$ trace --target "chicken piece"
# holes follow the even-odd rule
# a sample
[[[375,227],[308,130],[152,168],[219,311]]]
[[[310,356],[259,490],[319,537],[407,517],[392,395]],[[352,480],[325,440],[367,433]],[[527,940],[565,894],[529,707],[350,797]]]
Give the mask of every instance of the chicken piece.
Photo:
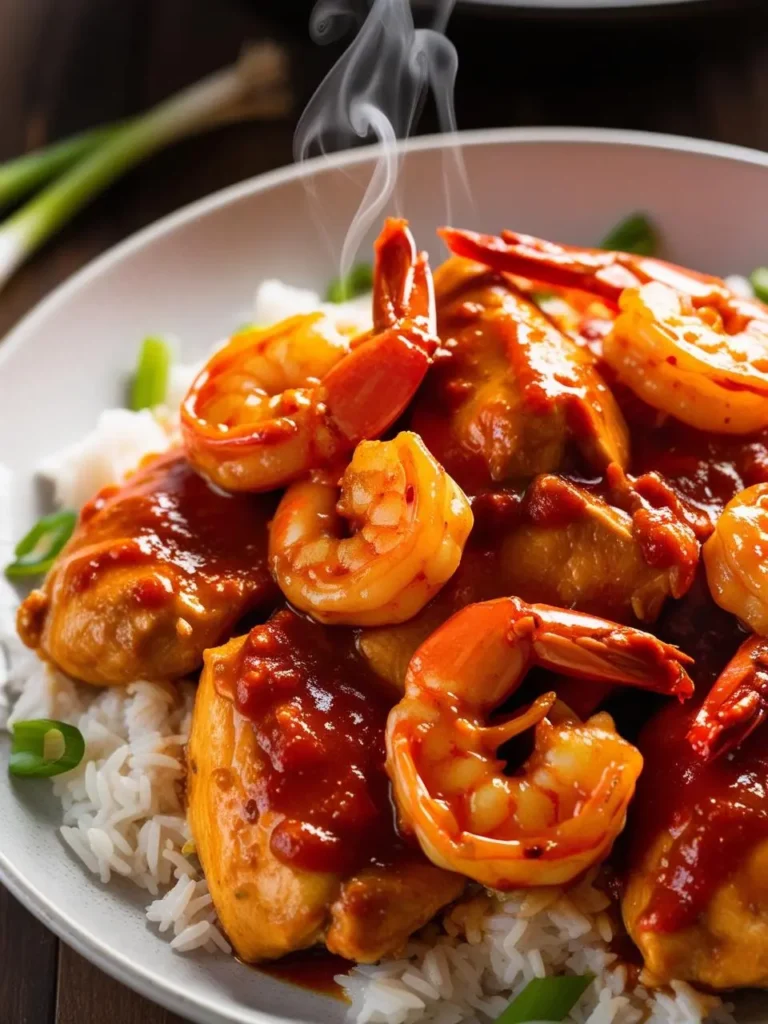
[[[181,453],[174,451],[147,459],[122,487],[106,487],[82,509],[76,531],[51,569],[41,589],[34,590],[21,605],[16,623],[22,640],[72,677],[97,685],[124,685],[139,679],[170,680],[193,672],[201,665],[203,650],[220,642],[247,612],[274,606],[279,595],[267,568],[267,526],[275,501],[265,496],[230,496],[213,489],[193,471]]]
[[[560,471],[578,465],[602,474],[609,463],[627,464],[629,452],[628,432],[623,416],[590,351],[564,333],[515,287],[510,278],[471,261],[452,257],[434,273],[438,315],[438,333],[444,345],[411,407],[411,427],[464,491],[473,495],[504,482],[526,480],[539,473]]]
[[[641,735],[640,745],[645,761],[626,831],[629,869],[622,907],[627,929],[640,950],[653,981],[661,983],[680,978],[719,990],[737,987],[768,987],[768,793],[765,788],[768,766],[765,725],[755,730],[737,750],[709,762],[697,754],[686,737],[697,710],[687,705],[670,705],[652,720]]]
[[[276,958],[324,941],[331,951],[361,962],[372,962],[400,950],[410,935],[462,892],[465,880],[429,864],[419,850],[395,834],[384,762],[384,725],[396,695],[381,683],[355,653],[351,631],[314,624],[285,609],[262,626],[205,655],[205,666],[196,700],[188,752],[188,818],[219,918],[239,957],[249,962]]]
[[[408,664],[417,647],[449,616],[467,604],[508,595],[521,596],[524,600],[567,607],[623,622],[654,622],[667,596],[681,597],[691,584],[699,556],[699,544],[689,525],[667,509],[651,509],[643,502],[630,514],[570,481],[546,473],[535,479],[522,500],[507,494],[485,494],[475,499],[473,510],[477,524],[466,547],[460,567],[446,586],[420,614],[405,624],[361,631],[357,644],[376,672],[401,689]]]

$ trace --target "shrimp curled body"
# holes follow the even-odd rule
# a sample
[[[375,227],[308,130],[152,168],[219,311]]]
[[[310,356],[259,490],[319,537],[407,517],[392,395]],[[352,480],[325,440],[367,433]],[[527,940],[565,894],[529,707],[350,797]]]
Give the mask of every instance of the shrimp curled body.
[[[473,520],[470,506],[462,491],[425,448],[418,435],[403,431],[392,440],[360,442],[341,480],[341,497],[335,483],[314,479],[294,483],[282,498],[270,528],[269,558],[273,573],[287,599],[296,607],[324,623],[373,626],[403,622],[417,613],[457,569]],[[350,530],[342,529],[345,520]]]
[[[353,450],[358,441],[379,436],[402,414],[424,377],[436,348],[434,296],[431,276],[425,254],[418,254],[405,221],[389,218],[376,244],[373,301],[373,331],[351,341],[338,332],[321,312],[293,317],[265,330],[244,331],[215,353],[194,381],[181,409],[181,425],[188,459],[197,470],[220,488],[230,491],[265,491],[281,487],[315,469],[326,468]]]
[[[565,246],[509,231],[497,237],[448,228],[440,232],[453,252],[486,264],[499,271],[522,275],[542,283],[582,291],[604,301],[620,313],[603,343],[603,356],[620,380],[654,408],[701,430],[743,435],[768,427],[768,308],[762,302],[735,294],[722,279],[651,258],[624,253]]]
[[[710,592],[718,605],[736,616],[758,634],[768,637],[768,484],[762,482],[739,492],[726,506],[716,525],[714,532],[702,549]]]
[[[684,667],[687,657],[649,634],[583,614],[543,605],[529,605],[517,598],[503,598],[465,607],[429,637],[413,657],[406,678],[405,698],[390,712],[387,727],[388,768],[403,826],[414,831],[426,855],[434,862],[496,889],[564,883],[604,857],[622,828],[643,760],[639,752],[619,736],[608,713],[597,713],[582,724],[551,692],[539,697],[525,711],[488,722],[490,714],[510,697],[531,667],[537,664],[580,679],[628,684],[685,698],[693,689]],[[507,775],[497,751],[507,740],[534,727],[534,751],[519,771]]]

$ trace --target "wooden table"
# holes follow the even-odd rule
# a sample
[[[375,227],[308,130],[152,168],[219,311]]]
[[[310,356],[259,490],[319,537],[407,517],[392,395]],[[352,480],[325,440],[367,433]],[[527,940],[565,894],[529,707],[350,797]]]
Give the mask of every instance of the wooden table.
[[[457,110],[459,127],[550,124],[610,126],[686,134],[768,149],[768,11],[730,0],[695,16],[687,4],[671,15],[572,18],[512,17],[500,20],[456,15],[451,30],[460,52]],[[0,0],[0,160],[86,126],[127,116],[233,59],[242,41],[270,36],[286,44],[292,57],[292,80],[300,110],[339,49],[315,48],[306,34],[307,3],[285,0]],[[131,174],[87,210],[17,276],[0,297],[0,336],[54,286],[118,240],[181,205],[231,183],[290,161],[294,115],[276,123],[230,127],[210,137],[184,143]],[[112,1024],[170,1024],[180,1019],[124,989],[63,945],[0,887],[0,1020],[8,1024],[100,1024],[108,1018]],[[766,219],[766,254],[768,258],[768,217],[764,206],[754,213]],[[433,128],[429,110],[420,129]]]

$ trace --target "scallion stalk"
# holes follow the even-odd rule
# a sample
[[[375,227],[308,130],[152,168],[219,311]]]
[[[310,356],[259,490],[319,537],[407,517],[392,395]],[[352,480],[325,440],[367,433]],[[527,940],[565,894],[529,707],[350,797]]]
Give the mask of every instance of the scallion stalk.
[[[120,176],[149,156],[184,137],[207,130],[218,124],[258,117],[278,116],[287,109],[287,93],[279,88],[285,73],[283,52],[272,44],[264,43],[246,52],[236,65],[214,74],[175,95],[143,115],[117,128],[103,143],[12,215],[0,227],[0,288],[17,267],[90,200]]]
[[[610,231],[600,244],[600,248],[613,251],[617,251],[646,256],[655,256],[658,249],[658,240],[656,229],[646,215],[640,213],[636,213],[623,220]]]
[[[533,979],[499,1016],[494,1024],[526,1024],[533,1021],[559,1022],[563,1020],[581,997],[593,979],[591,975],[577,976],[573,974]]]
[[[147,408],[151,409],[163,404],[166,398],[171,362],[171,351],[169,345],[162,338],[149,336],[143,341],[131,389],[130,406],[132,410],[137,411]]]
[[[67,723],[49,719],[34,719],[16,722],[13,726],[13,733],[9,763],[9,774],[19,777],[50,777],[74,769],[81,761],[85,752],[85,741],[79,729]]]
[[[338,304],[363,294],[371,290],[373,283],[373,271],[371,265],[367,263],[359,263],[352,267],[347,275],[333,279],[329,284],[326,292],[325,301]]]
[[[55,559],[73,533],[77,520],[77,513],[71,510],[64,510],[42,517],[17,544],[14,551],[15,561],[6,566],[5,575],[11,579],[43,574],[51,567]]]
[[[111,125],[84,132],[0,164],[0,208],[18,201],[52,180],[97,148],[120,129],[118,125]]]

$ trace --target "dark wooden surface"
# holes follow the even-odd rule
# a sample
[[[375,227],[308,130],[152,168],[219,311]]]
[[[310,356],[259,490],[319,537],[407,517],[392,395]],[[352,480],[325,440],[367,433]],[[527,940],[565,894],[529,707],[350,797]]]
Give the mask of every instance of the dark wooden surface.
[[[768,149],[768,9],[768,5],[727,0],[696,14],[697,4],[668,15],[576,18],[508,17],[502,20],[456,14],[450,29],[461,56],[456,108],[460,127],[546,124],[593,125],[644,129],[693,135]],[[306,33],[308,3],[285,0],[0,0],[0,160],[85,126],[130,115],[233,58],[243,40],[272,36],[287,45],[292,58],[292,78],[299,110],[339,49],[314,48]],[[92,205],[22,271],[0,296],[0,336],[57,283],[124,236],[196,197],[290,160],[294,115],[274,123],[231,127],[209,137],[184,143],[140,168]],[[61,944],[0,887],[0,1022],[13,1024],[179,1024],[178,1018],[125,990]],[[763,207],[754,213],[766,220],[766,248],[768,253],[768,215]],[[428,109],[419,129],[433,128]]]

